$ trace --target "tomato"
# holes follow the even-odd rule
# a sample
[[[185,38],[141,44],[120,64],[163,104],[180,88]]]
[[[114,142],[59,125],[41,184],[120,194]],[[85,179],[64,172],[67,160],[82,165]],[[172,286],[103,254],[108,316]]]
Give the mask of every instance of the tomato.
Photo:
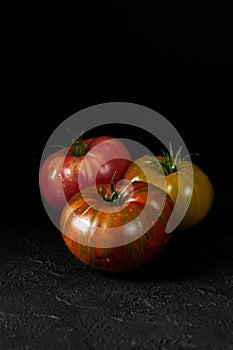
[[[121,179],[130,162],[130,155],[124,144],[116,138],[108,136],[100,136],[102,137],[91,138],[86,140],[78,139],[74,142],[70,148],[62,149],[50,155],[42,165],[39,174],[39,183],[41,193],[47,203],[53,208],[57,210],[61,210],[69,199],[73,197],[81,189],[90,186],[111,181],[112,175],[116,170],[115,184]]]
[[[156,157],[148,155],[138,158],[135,162],[130,164],[124,176],[128,181],[147,181],[157,186],[167,192],[175,204],[176,211],[184,211],[184,216],[177,228],[181,230],[188,229],[201,221],[208,213],[213,203],[214,193],[212,184],[208,177],[200,167],[192,163],[190,168],[190,162],[181,159],[176,157],[174,158],[168,154]],[[183,209],[189,199],[190,202],[187,211]],[[179,190],[179,201],[176,203],[178,192]]]
[[[159,252],[165,245],[171,235],[165,232],[166,225],[171,215],[173,207],[173,202],[164,191],[151,184],[147,184],[143,182],[135,182],[131,184],[121,187],[118,191],[109,190],[101,185],[94,187],[86,188],[83,192],[76,195],[72,198],[62,211],[60,223],[60,229],[64,240],[68,248],[78,259],[92,268],[109,271],[123,271],[134,269],[147,262]]]

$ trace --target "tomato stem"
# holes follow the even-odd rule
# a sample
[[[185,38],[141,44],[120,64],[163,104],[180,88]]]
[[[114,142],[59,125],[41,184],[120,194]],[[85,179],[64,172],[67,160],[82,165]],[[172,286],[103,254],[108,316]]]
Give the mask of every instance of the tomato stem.
[[[69,154],[73,156],[78,157],[85,155],[87,150],[87,145],[84,144],[82,136],[82,132],[81,134],[73,143],[69,151]]]
[[[111,196],[111,200],[114,201],[118,198],[118,191],[116,190],[114,182],[116,174],[116,171],[115,171],[111,180],[110,187],[112,195]]]
[[[170,149],[170,150],[171,151],[167,152],[162,151],[163,156],[158,156],[156,159],[156,157],[152,160],[147,161],[146,163],[153,164],[159,166],[163,171],[166,176],[172,173],[178,172],[177,171],[181,162],[181,156],[180,151],[181,153],[181,146],[175,155],[175,157],[174,157],[172,148],[171,143],[169,143]]]
[[[164,154],[163,158],[159,159],[155,158],[156,159],[146,161],[147,164],[152,164],[160,167],[161,168],[162,168],[164,175],[168,175],[177,171],[177,168],[173,161],[170,157],[168,153],[164,153]]]
[[[99,190],[101,197],[105,200],[109,202],[113,202],[117,200],[118,196],[118,192],[115,187],[114,180],[116,175],[116,171],[115,171],[112,177],[110,184],[110,194],[109,191],[107,187],[108,186],[104,186],[105,189],[105,193],[104,193],[102,184],[101,186],[100,184]]]
[[[115,171],[112,177],[111,181],[109,186],[106,185],[100,185],[99,190],[99,192],[101,196],[105,201],[110,202],[114,205],[122,205],[124,202],[127,196],[126,189],[127,191],[128,187],[133,183],[130,182],[125,185],[121,191],[118,191],[115,186],[114,181],[116,175],[116,171]],[[109,187],[110,185],[110,190],[109,192]],[[104,186],[104,191],[103,189]]]
[[[170,153],[164,153],[164,158],[162,159],[158,159],[158,161],[163,170],[165,175],[168,175],[172,173],[177,172],[177,164],[175,160],[171,155]]]
[[[183,160],[192,155],[200,155],[197,153],[193,153],[189,154],[182,158],[181,157],[181,151],[182,147],[179,148],[177,152],[174,157],[173,150],[170,142],[169,144],[169,148],[170,148],[169,152],[166,152],[162,151],[163,156],[158,156],[156,159],[156,156],[153,160],[149,160],[145,163],[156,165],[160,167],[163,171],[166,176],[176,172],[178,171]]]

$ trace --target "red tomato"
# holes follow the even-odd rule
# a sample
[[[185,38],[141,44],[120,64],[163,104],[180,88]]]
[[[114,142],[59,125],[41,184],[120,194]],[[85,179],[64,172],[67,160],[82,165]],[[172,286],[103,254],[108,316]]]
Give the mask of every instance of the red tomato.
[[[166,192],[153,185],[137,181],[132,183],[130,187],[125,186],[118,191],[110,191],[103,186],[99,185],[95,187],[86,188],[83,192],[75,195],[63,209],[60,222],[60,229],[64,240],[68,248],[78,259],[92,268],[110,271],[123,271],[136,268],[145,263],[157,254],[166,243],[172,234],[166,234],[165,229],[167,223],[171,215],[174,204]]]
[[[61,210],[69,199],[79,192],[80,189],[97,184],[104,183],[110,183],[113,174],[116,170],[115,184],[122,178],[124,173],[130,162],[130,155],[124,144],[116,138],[108,136],[102,136],[85,140],[77,139],[69,149],[62,149],[50,155],[45,161],[40,169],[39,178],[40,191],[47,203],[53,208],[57,210]]]

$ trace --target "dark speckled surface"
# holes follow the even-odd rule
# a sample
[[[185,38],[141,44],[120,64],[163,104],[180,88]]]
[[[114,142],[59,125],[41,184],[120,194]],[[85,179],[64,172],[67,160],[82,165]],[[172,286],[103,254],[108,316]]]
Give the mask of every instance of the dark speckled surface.
[[[14,16],[13,6],[4,33],[4,43],[8,41],[8,48],[2,51],[9,56],[9,68],[3,65],[7,80],[3,91],[9,95],[7,102],[7,112],[3,113],[1,131],[8,136],[8,142],[2,147],[1,160],[1,196],[5,192],[0,230],[0,350],[68,349],[87,350],[178,350],[182,349],[213,350],[233,350],[233,286],[232,173],[232,15],[232,3],[214,3],[209,1],[147,2],[97,2],[92,7],[89,2],[49,2],[47,7],[29,12],[20,4],[21,13]],[[122,101],[140,104],[159,112],[175,126],[187,145],[190,153],[199,153],[200,157],[193,158],[202,164],[214,183],[216,199],[213,209],[206,219],[192,230],[174,233],[172,240],[161,255],[137,271],[123,274],[109,274],[92,270],[75,259],[65,246],[59,232],[50,221],[43,209],[38,190],[38,173],[40,157],[46,142],[56,127],[68,117],[86,107],[112,101]],[[40,45],[32,28],[36,13],[40,19]],[[10,31],[13,36],[5,38]],[[81,130],[72,130],[79,135]],[[23,25],[25,32],[19,32]]]
[[[233,348],[233,236],[219,216],[219,210],[217,205],[204,221],[191,230],[183,232],[176,232],[166,249],[155,259],[137,271],[120,274],[110,274],[93,270],[79,262],[73,257],[64,244],[59,232],[45,217],[38,221],[26,222],[19,220],[1,228],[0,247],[0,283],[1,287],[0,320],[1,331],[0,348],[4,350],[17,349],[147,349],[220,349],[229,350]],[[228,200],[224,205],[225,215],[230,215],[232,207]]]

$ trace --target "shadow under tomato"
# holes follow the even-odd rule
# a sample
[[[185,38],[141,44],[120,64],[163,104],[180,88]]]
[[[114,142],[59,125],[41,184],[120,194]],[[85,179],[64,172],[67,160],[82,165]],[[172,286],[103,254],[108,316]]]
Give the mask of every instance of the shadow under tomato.
[[[231,204],[224,203],[224,206],[220,207],[216,205],[204,220],[191,229],[183,231],[174,231],[173,235],[165,248],[154,259],[135,270],[118,273],[110,273],[112,278],[136,280],[168,280],[187,279],[209,275],[215,270],[221,262],[226,261],[228,257],[232,255],[233,239],[232,230],[229,224],[229,219],[232,208]],[[100,272],[105,274],[105,272]]]

